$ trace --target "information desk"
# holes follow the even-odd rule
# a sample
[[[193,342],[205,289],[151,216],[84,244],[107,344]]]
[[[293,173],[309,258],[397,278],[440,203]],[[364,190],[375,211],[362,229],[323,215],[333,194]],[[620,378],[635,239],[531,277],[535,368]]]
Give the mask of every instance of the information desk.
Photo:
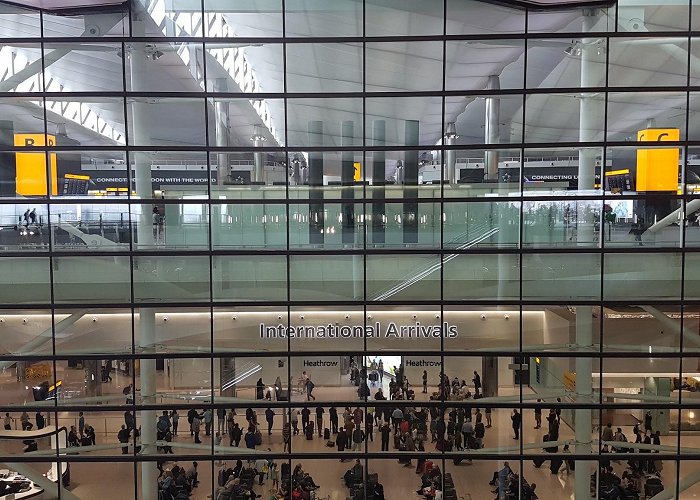
[[[58,450],[63,455],[67,449],[67,431],[65,427],[56,428],[58,427],[51,425],[40,429],[23,431],[21,430],[0,430],[0,447],[3,440],[13,440],[28,441],[49,438],[51,445],[51,449]],[[41,477],[34,477],[29,469],[25,470],[18,464],[9,464],[9,466],[14,468],[33,482],[39,484],[45,489],[50,488],[51,483],[57,483],[60,479],[64,487],[68,487],[70,480],[70,471],[67,462],[60,462],[60,472],[58,462],[51,462],[51,468]]]
[[[31,498],[39,495],[45,491],[33,482],[24,476],[8,469],[0,469],[0,500],[15,500]]]

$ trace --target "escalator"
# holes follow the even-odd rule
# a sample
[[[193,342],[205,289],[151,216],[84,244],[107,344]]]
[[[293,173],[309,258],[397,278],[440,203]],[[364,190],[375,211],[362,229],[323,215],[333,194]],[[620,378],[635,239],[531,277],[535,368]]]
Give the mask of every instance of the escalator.
[[[371,298],[371,300],[380,301],[389,299],[400,292],[421,281],[435,272],[440,270],[442,266],[460,255],[457,253],[444,255],[442,261],[439,256],[422,268],[417,270],[402,278],[395,284],[383,290]],[[449,241],[444,243],[444,246],[457,250],[466,250],[487,241],[498,233],[499,229],[485,222],[475,228],[473,226],[469,232],[465,232],[458,235]],[[469,236],[475,233],[479,235],[468,240]]]

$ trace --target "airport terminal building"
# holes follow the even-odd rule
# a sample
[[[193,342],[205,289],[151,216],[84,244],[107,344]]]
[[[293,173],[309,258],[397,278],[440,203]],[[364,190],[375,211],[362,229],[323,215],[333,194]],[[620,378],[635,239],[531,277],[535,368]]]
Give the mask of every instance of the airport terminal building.
[[[179,500],[301,499],[305,500],[458,499],[691,499],[700,495],[700,344],[700,7],[690,0],[547,1],[525,0],[0,0],[0,368],[0,498]]]

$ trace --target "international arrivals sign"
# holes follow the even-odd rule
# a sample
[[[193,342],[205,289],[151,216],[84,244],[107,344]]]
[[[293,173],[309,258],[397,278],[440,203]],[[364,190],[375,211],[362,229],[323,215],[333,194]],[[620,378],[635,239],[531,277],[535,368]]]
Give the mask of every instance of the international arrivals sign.
[[[349,339],[366,338],[409,339],[455,338],[459,335],[458,327],[445,321],[440,325],[423,325],[419,322],[404,325],[393,322],[385,323],[375,322],[364,325],[340,325],[333,323],[321,325],[287,326],[282,324],[272,325],[260,323],[259,328],[260,339],[268,340],[277,339]]]

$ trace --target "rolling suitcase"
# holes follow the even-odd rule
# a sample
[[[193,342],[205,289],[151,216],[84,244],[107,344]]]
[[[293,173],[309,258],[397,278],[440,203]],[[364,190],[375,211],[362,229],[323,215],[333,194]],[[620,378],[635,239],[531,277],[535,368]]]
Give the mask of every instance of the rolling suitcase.
[[[323,432],[323,438],[326,440],[330,440],[330,429],[326,428],[325,428]]]
[[[314,424],[313,422],[309,422],[309,423],[306,427],[305,431],[306,437],[307,440],[311,440],[313,439],[314,431]]]

